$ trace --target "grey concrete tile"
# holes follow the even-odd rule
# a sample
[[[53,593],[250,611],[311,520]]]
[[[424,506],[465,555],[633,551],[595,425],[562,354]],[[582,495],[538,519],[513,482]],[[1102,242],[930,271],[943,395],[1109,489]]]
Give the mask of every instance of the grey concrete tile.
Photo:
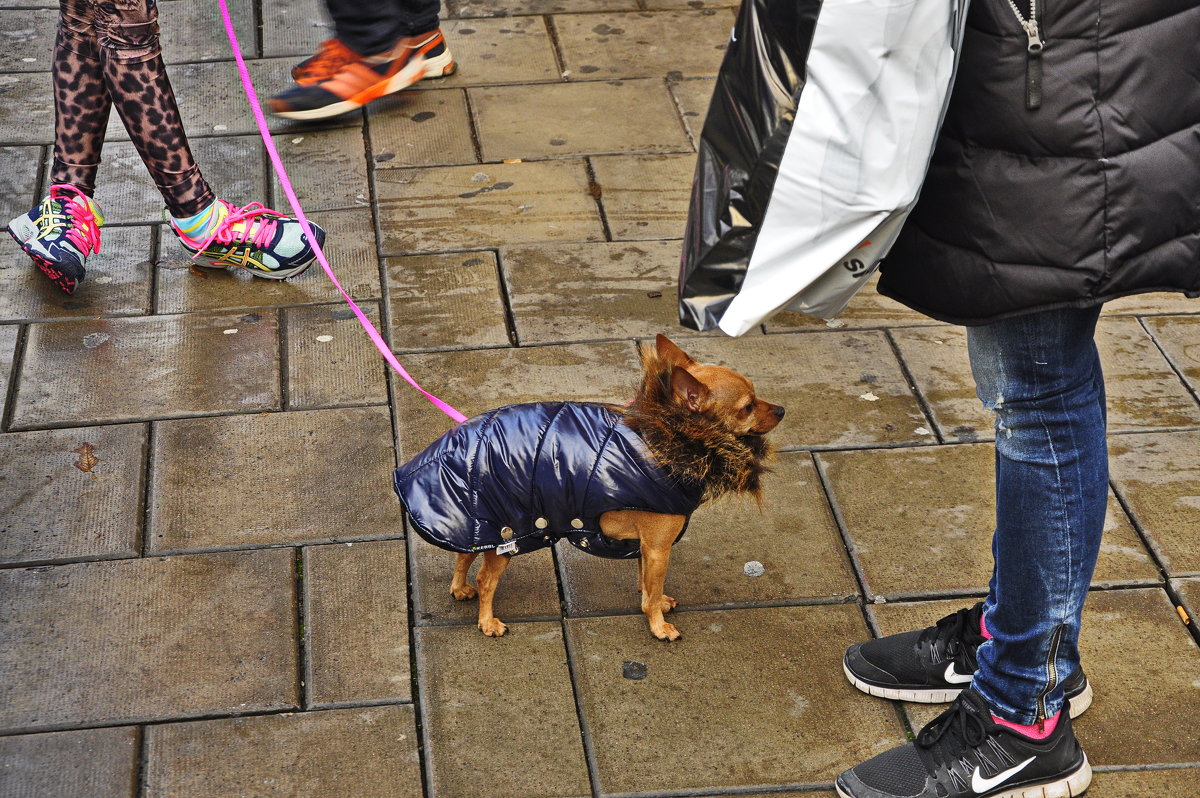
[[[575,155],[617,153],[655,153],[687,151],[691,148],[670,96],[661,80],[637,79],[632,80],[470,88],[468,92],[475,118],[484,160],[559,158]],[[620,113],[617,109],[634,109],[638,113]]]
[[[140,550],[144,459],[147,429],[145,425],[116,425],[93,428],[12,433],[0,436],[0,459],[6,466],[0,473],[0,517],[0,563],[39,562],[64,559],[137,556]]]
[[[455,74],[441,79],[421,81],[417,88],[436,88],[460,86],[551,81],[560,79],[559,69],[545,19],[539,16],[509,16],[497,19],[444,20],[442,29],[459,69]]]
[[[263,56],[300,56],[294,59],[297,63],[311,55],[322,40],[335,37],[336,33],[321,0],[263,0],[261,8]]]
[[[158,5],[164,61],[169,64],[215,60],[232,62],[234,58],[217,3],[206,0],[177,0]],[[243,0],[236,0],[227,4],[243,58],[248,59],[257,58],[256,35],[257,22],[254,11],[254,3]],[[225,68],[232,72],[236,72],[234,64],[230,63]],[[173,79],[176,70],[170,70]]]
[[[344,301],[317,261],[303,274],[281,281],[258,278],[243,269],[215,269],[196,267],[171,233],[163,229],[157,285],[156,311],[162,313],[248,308]],[[323,250],[332,269],[345,290],[357,300],[381,297],[380,280],[374,225],[370,209],[320,210],[310,217],[310,221],[324,228],[327,235]]]
[[[404,364],[412,376],[426,389],[470,417],[499,406],[537,401],[578,401],[627,402],[632,398],[640,379],[640,369],[635,349],[631,344],[614,342],[510,349],[476,350],[411,355]],[[396,416],[403,461],[411,458],[453,425],[452,421],[407,384],[397,381],[395,395]]]
[[[6,410],[9,384],[15,358],[20,330],[18,325],[10,324],[0,325],[0,418]]]
[[[317,707],[349,702],[410,701],[412,693],[409,663],[406,549],[404,540],[308,547],[304,554],[304,579],[307,592],[306,633],[311,662],[306,681],[310,705]]]
[[[1195,531],[1200,520],[1200,465],[1200,432],[1176,432],[1168,434],[1124,435],[1109,437],[1111,479],[1171,575],[1200,574],[1200,553],[1195,544]]]
[[[1166,427],[1200,425],[1200,406],[1181,382],[1150,337],[1134,318],[1103,318],[1098,326],[1096,338],[1103,366],[1109,413],[1108,429],[1115,431],[1150,430]]]
[[[66,726],[128,723],[222,713],[281,710],[298,705],[294,556],[287,550],[265,550],[186,557],[125,560],[0,571],[0,730],[7,732],[57,729]]]
[[[884,334],[878,331],[845,331],[771,336],[751,335],[738,339],[701,338],[688,341],[684,347],[698,361],[732,367],[751,379],[760,398],[786,407],[788,415],[769,437],[777,448],[804,446],[852,446],[931,442],[924,418]]]
[[[416,632],[419,671],[424,688],[422,697],[431,794],[442,796],[587,796],[591,792],[560,624],[556,622],[513,624],[504,638],[488,638],[472,627],[418,628]]]
[[[206,798],[217,795],[234,796],[303,795],[313,798],[418,798],[422,795],[417,730],[412,706],[383,706],[166,724],[149,727],[146,732],[145,796],[180,798]]]
[[[371,149],[374,164],[394,167],[473,163],[477,161],[465,92],[457,89],[408,91],[382,98],[369,106]]]
[[[49,72],[13,72],[0,74],[0,140],[10,144],[51,144],[54,139],[54,111],[52,78]],[[19,169],[29,175],[17,187],[21,197],[20,206],[34,199],[37,166],[42,156],[36,151],[26,160],[7,157],[10,147],[0,148],[0,163],[4,163],[3,179],[5,183],[17,177],[8,169]],[[49,49],[38,55],[48,70],[51,53]],[[5,221],[19,211],[15,208],[11,215],[7,211],[8,196],[4,198]],[[13,14],[13,11],[0,11],[0,14]]]
[[[614,240],[638,240],[683,237],[695,164],[695,156],[690,154],[654,156],[599,156],[592,159],[596,180],[601,189],[601,201]]]
[[[539,163],[492,164],[437,168],[381,169],[375,173],[383,253],[389,256],[543,241],[603,241],[604,234],[583,161],[570,160]]]
[[[449,591],[456,555],[425,542],[408,524],[411,550],[414,616],[418,625],[461,624],[475,628],[478,611],[477,601],[455,601]],[[505,622],[555,618],[561,615],[558,586],[551,548],[527,553],[514,560],[505,572],[494,598],[494,615]],[[479,557],[471,568],[470,583],[475,585],[475,575],[483,561]]]
[[[395,536],[401,532],[400,510],[391,488],[390,472],[394,467],[391,428],[386,408],[369,407],[177,420],[160,423],[155,429],[148,548],[157,553],[242,546],[317,542]]]
[[[395,352],[475,348],[504,347],[509,345],[503,290],[494,252],[482,251],[386,259],[391,317],[391,341]]]
[[[694,143],[698,141],[715,87],[715,78],[694,78],[677,81],[671,81],[668,85],[680,111],[684,125]]]
[[[1090,709],[1075,721],[1075,731],[1093,765],[1136,765],[1156,763],[1194,763],[1200,760],[1200,735],[1191,721],[1200,671],[1200,656],[1196,644],[1182,624],[1166,594],[1160,590],[1092,591],[1085,606],[1080,641],[1081,658],[1096,696]]]
[[[26,213],[43,197],[37,184],[39,168],[42,160],[42,147],[0,147],[0,221],[7,225],[8,221],[20,214]],[[4,80],[4,76],[0,76],[0,81]]]
[[[364,135],[363,129],[357,126],[352,128],[307,131],[300,134],[279,134],[274,137],[275,144],[298,199],[307,214],[327,209],[365,207],[370,206],[370,189],[368,185]],[[290,208],[289,203],[277,178],[272,171],[272,208]]]
[[[273,314],[165,316],[101,319],[36,324],[29,327],[26,352],[16,396],[13,428],[127,421],[166,416],[276,409],[280,408],[278,324]]]
[[[1145,796],[1183,796],[1191,794],[1195,789],[1195,785],[1200,782],[1200,767],[1160,770],[1125,771],[1094,773],[1092,783],[1087,793],[1090,798],[1145,798]]]
[[[109,224],[158,223],[163,221],[164,202],[133,145],[127,142],[115,142],[104,148],[104,157],[98,172],[96,198]],[[217,196],[239,205],[254,201],[265,201],[265,156],[259,136],[199,138],[190,142],[194,158],[205,178]],[[40,196],[47,194],[48,187],[44,184]]]
[[[132,727],[112,728],[12,736],[0,739],[0,793],[11,798],[32,798],[55,796],[104,796],[132,798],[136,793],[136,776],[138,749],[138,730]]]
[[[780,453],[764,483],[762,507],[748,497],[730,497],[696,511],[683,538],[673,547],[665,591],[680,602],[680,608],[850,598],[857,594],[857,585],[815,468],[808,453]],[[604,561],[565,544],[558,546],[568,610],[573,614],[640,612],[636,561]],[[692,626],[689,613],[682,613],[674,620],[685,635]],[[747,576],[746,563],[754,561],[761,563],[765,571],[758,577]]]
[[[698,9],[625,12],[581,15],[560,15],[553,18],[561,46],[565,68],[573,78],[580,79],[715,75],[721,63],[730,35],[732,19],[728,9]]]
[[[648,241],[644,242],[514,246],[501,249],[502,261],[511,299],[510,303],[520,343],[528,344],[616,338],[652,337],[659,331],[673,329],[677,322],[674,281],[678,273],[679,241]]]
[[[942,438],[947,441],[967,442],[994,439],[994,415],[985,409],[976,394],[968,357],[965,328],[950,326],[937,326],[892,330],[891,334],[921,394],[924,398]]]
[[[988,444],[847,452],[823,452],[818,455],[860,565],[868,597],[985,591],[992,571],[991,540],[995,524],[993,462],[993,447]],[[1101,551],[1093,581],[1097,585],[1158,582],[1158,571],[1111,493]],[[921,566],[915,568],[911,558],[898,556],[899,552],[920,552]]]
[[[5,73],[46,71],[50,70],[58,17],[57,9],[44,8],[23,10],[0,10],[0,27],[4,32],[4,49],[0,53],[0,72]]]
[[[681,640],[666,646],[649,635],[643,618],[630,616],[569,620],[567,626],[583,716],[590,732],[601,793],[746,787],[831,781],[839,771],[905,741],[893,708],[866,701],[841,675],[840,660],[847,645],[865,637],[866,629],[859,610],[849,604],[685,613],[686,631]],[[639,681],[622,677],[624,662],[643,662],[647,676]],[[824,718],[853,717],[854,723],[826,723]]]
[[[876,289],[878,278],[876,274],[871,276],[859,291],[850,301],[845,310],[834,319],[828,320],[805,314],[787,311],[782,311],[764,323],[767,333],[821,329],[854,329],[884,327],[948,326],[907,308],[901,304],[879,294]]]
[[[637,0],[450,0],[454,11],[453,16],[460,18],[477,17],[510,17],[524,15],[535,15],[616,10],[633,10],[637,8]]]
[[[154,257],[154,229],[147,226],[105,228],[102,232],[102,249],[87,259],[85,279],[73,295],[65,294],[37,269],[23,251],[15,247],[5,247],[0,254],[0,321],[25,321],[103,316],[147,314],[150,310]]]
[[[347,305],[322,305],[284,310],[287,349],[288,387],[288,409],[304,409],[350,404],[387,404],[386,363],[352,311]],[[379,328],[379,309],[377,303],[366,303],[360,307],[375,326]]]
[[[1200,344],[1200,316],[1166,316],[1145,318],[1144,322],[1172,365],[1176,368],[1193,392],[1200,393]]]

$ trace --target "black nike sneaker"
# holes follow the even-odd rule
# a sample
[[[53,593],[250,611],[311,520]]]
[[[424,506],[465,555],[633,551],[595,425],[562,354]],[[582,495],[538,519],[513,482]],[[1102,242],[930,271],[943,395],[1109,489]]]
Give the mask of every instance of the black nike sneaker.
[[[856,688],[876,697],[922,703],[952,702],[970,683],[977,668],[976,652],[986,639],[981,633],[982,601],[969,608],[964,608],[941,619],[933,626],[855,644],[846,651],[843,662],[844,674]],[[1077,717],[1092,703],[1092,690],[1081,667],[1071,673],[1063,682],[1064,693],[1069,702],[1071,718]]]
[[[993,721],[987,702],[970,688],[964,690],[949,708],[922,729],[915,741],[885,752],[840,774],[834,784],[840,798],[1021,798],[1035,795],[1039,798],[1072,798],[1085,792],[1092,778],[1091,768],[1071,729],[1071,722],[1066,713],[1060,713],[1052,733],[1038,741]]]

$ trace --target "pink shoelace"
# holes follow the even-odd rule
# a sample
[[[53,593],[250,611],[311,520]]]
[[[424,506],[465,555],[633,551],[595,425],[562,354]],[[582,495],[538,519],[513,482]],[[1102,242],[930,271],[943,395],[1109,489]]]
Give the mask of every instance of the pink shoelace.
[[[252,202],[238,209],[225,200],[217,199],[226,208],[227,214],[217,225],[211,234],[201,241],[197,241],[181,233],[180,237],[184,239],[197,249],[197,253],[193,255],[193,259],[214,242],[223,245],[242,243],[249,243],[258,247],[263,247],[270,243],[274,236],[278,219],[284,218],[283,214],[265,207],[261,202]],[[243,225],[239,231],[233,228],[239,223]]]
[[[66,184],[55,184],[50,187],[49,199],[60,201],[63,211],[70,220],[70,224],[57,213],[50,213],[51,221],[48,231],[60,226],[66,226],[64,236],[86,256],[101,251],[101,242],[99,220],[94,211],[91,199],[76,187]]]

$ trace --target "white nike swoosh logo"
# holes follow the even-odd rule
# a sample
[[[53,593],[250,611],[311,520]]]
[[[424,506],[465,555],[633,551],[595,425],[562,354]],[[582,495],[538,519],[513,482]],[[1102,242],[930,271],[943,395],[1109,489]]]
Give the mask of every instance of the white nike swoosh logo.
[[[969,684],[973,679],[973,675],[964,675],[957,673],[952,662],[947,667],[943,677],[945,681],[952,684]]]
[[[1032,762],[1033,762],[1035,757],[1031,757],[1021,763],[990,778],[982,778],[978,765],[975,769],[972,776],[972,788],[978,796],[994,788],[1022,770]]]

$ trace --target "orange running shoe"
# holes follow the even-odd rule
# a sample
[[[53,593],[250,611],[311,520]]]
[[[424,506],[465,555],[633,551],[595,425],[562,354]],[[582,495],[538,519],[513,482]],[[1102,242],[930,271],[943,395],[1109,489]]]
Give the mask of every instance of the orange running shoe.
[[[321,42],[315,54],[294,66],[291,71],[291,76],[296,83],[302,85],[311,85],[331,78],[345,66],[362,58],[337,38],[333,38]]]
[[[270,99],[269,106],[272,113],[282,117],[301,120],[323,119],[352,111],[380,97],[400,91],[427,77],[439,77],[452,74],[456,67],[440,28],[423,34],[403,37],[390,49],[376,56],[354,56],[355,60],[344,63],[331,74],[323,77],[316,70],[317,65],[326,68],[337,59],[339,42],[328,47],[328,57],[320,64],[314,63],[302,73],[306,82],[297,81],[297,85]],[[322,50],[298,67],[303,67],[322,56]]]

